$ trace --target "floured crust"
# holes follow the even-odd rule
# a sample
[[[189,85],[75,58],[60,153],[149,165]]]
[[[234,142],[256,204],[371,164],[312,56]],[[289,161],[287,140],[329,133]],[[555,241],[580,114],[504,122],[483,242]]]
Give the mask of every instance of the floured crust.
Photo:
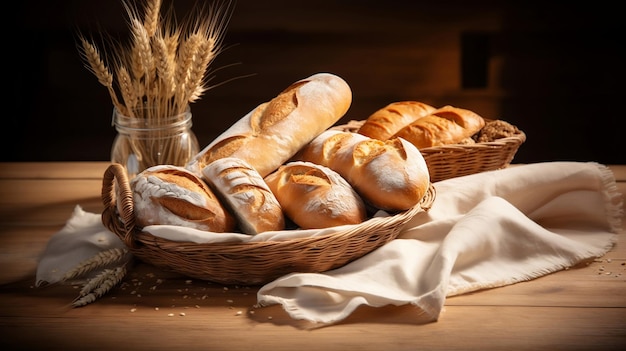
[[[297,91],[305,82],[299,82],[294,84],[293,84],[268,103],[261,105],[252,115],[250,128],[252,129],[253,133],[259,134],[286,118],[298,107]]]
[[[322,132],[332,126],[347,112],[352,100],[352,92],[347,83],[338,76],[327,73],[319,73],[294,83],[270,101],[259,105],[234,124],[195,156],[186,167],[199,175],[204,167],[217,159],[224,157],[235,157],[245,161],[264,177],[286,162],[301,148]]]
[[[393,211],[400,211],[409,209],[421,201],[429,186],[430,178],[426,163],[422,155],[414,145],[400,138],[396,138],[385,141],[376,140],[357,133],[327,130],[302,149],[293,159],[315,163],[328,167],[340,174],[356,191],[364,200],[376,208]]]
[[[322,228],[350,224],[358,224],[364,221],[367,216],[366,208],[364,202],[347,181],[336,172],[324,166],[308,162],[289,162],[265,178],[266,182],[281,204],[288,217],[302,229]]]
[[[203,177],[223,200],[237,219],[240,228],[244,233],[254,235],[266,231],[281,230],[285,229],[285,221],[280,204],[264,180],[254,169],[241,159],[226,157],[217,160],[205,167],[202,172]]]
[[[225,232],[232,231],[235,226],[235,221],[231,214],[224,209],[218,199],[204,182],[193,173],[181,167],[161,165],[146,169],[131,180],[130,185],[133,193],[134,209],[137,224],[142,227],[150,225],[174,225],[215,232]]]

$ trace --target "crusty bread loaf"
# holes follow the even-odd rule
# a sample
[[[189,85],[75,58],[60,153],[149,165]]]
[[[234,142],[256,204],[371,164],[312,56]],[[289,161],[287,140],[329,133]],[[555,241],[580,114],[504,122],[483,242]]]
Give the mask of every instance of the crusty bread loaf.
[[[402,128],[420,118],[428,115],[435,111],[437,108],[424,103],[416,101],[400,101],[391,103],[384,107],[376,111],[367,118],[358,130],[358,133],[374,139],[382,140],[386,140],[390,138]]]
[[[242,232],[253,235],[266,231],[281,230],[285,229],[285,221],[281,206],[272,192],[259,173],[244,161],[237,158],[227,157],[213,161],[202,170],[203,178],[211,187],[236,218]]]
[[[376,208],[393,211],[407,210],[420,202],[429,187],[430,179],[428,168],[422,155],[416,147],[405,140],[398,138],[382,141],[370,138],[360,134],[330,129],[321,134],[299,152],[293,159],[319,164],[331,168],[341,175],[349,183],[364,200]]]
[[[397,132],[393,137],[401,137],[415,145],[418,149],[459,143],[465,139],[470,137],[480,131],[485,126],[485,121],[481,116],[470,110],[449,106],[445,106],[438,109],[428,116],[420,118],[406,126]]]
[[[188,163],[187,168],[197,173],[214,160],[225,157],[236,157],[244,160],[264,177],[275,170],[289,159],[302,147],[323,131],[333,125],[347,112],[352,100],[352,93],[350,87],[341,77],[328,73],[319,73],[294,83],[270,101],[260,105],[234,124],[202,150]]]
[[[364,202],[347,181],[334,171],[326,167],[308,162],[289,162],[265,178],[266,182],[281,204],[288,217],[302,229],[324,228],[348,224],[358,224],[364,221],[367,215]]]
[[[185,168],[168,165],[161,165],[148,168],[132,178],[129,184],[132,190],[133,196],[134,211],[137,225],[141,227],[152,225],[173,225],[192,228],[214,232],[229,232],[235,228],[235,219],[223,206],[207,184],[194,174]]]

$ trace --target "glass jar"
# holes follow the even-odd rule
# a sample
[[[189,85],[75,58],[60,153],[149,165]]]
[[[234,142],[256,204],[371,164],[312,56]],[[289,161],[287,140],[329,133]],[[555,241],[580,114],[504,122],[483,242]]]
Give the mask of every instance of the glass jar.
[[[199,152],[199,145],[196,136],[192,130],[192,115],[188,106],[186,111],[178,115],[172,116],[160,116],[148,108],[133,110],[133,117],[124,115],[115,107],[113,113],[113,123],[118,133],[113,142],[111,153],[111,161],[122,165],[126,168],[129,178],[132,178],[145,169],[157,165],[166,165],[185,166],[189,160]]]

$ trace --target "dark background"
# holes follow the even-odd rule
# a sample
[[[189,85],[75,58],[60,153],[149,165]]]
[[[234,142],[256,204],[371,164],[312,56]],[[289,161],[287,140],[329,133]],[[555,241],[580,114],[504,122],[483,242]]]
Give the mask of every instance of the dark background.
[[[353,119],[363,119],[378,108],[395,101],[418,100],[435,106],[452,105],[473,110],[484,117],[506,119],[527,133],[527,142],[522,145],[514,161],[524,163],[559,160],[594,161],[609,164],[626,164],[622,128],[625,73],[624,22],[616,2],[595,1],[582,3],[547,1],[502,2],[496,1],[329,1],[239,0],[234,7],[224,44],[227,48],[211,66],[215,69],[213,83],[225,83],[207,92],[201,100],[192,105],[194,130],[202,147],[257,105],[272,98],[292,82],[321,71],[336,73],[348,82],[354,93],[352,106],[340,123]],[[57,1],[25,0],[16,4],[17,12],[5,14],[5,36],[9,38],[5,48],[5,107],[2,161],[107,161],[115,132],[111,124],[112,105],[107,91],[84,66],[76,48],[76,33],[104,33],[113,37],[122,37],[128,33],[124,9],[119,0],[61,0]],[[173,0],[177,16],[184,19],[193,9],[193,0]],[[168,8],[173,1],[164,0],[164,7]]]

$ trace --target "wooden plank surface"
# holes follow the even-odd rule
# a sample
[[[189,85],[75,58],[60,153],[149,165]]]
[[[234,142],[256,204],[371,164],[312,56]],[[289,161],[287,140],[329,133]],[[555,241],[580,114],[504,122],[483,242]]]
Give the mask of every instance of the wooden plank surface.
[[[77,204],[92,212],[100,212],[101,177],[108,164],[104,162],[82,163],[0,163],[0,347],[11,350],[55,349],[72,350],[84,349],[107,350],[113,349],[158,350],[186,349],[219,350],[416,350],[480,349],[485,350],[611,350],[626,343],[626,249],[623,244],[626,234],[622,232],[615,248],[603,257],[570,269],[526,282],[449,298],[439,321],[434,323],[420,322],[413,307],[361,308],[339,325],[312,329],[310,324],[293,320],[277,306],[261,309],[255,308],[257,287],[224,286],[164,272],[144,264],[137,264],[121,284],[94,304],[74,309],[67,307],[78,294],[77,286],[63,285],[34,288],[34,274],[38,258],[49,238],[63,226]],[[626,194],[626,166],[610,166],[618,180],[619,191]]]

